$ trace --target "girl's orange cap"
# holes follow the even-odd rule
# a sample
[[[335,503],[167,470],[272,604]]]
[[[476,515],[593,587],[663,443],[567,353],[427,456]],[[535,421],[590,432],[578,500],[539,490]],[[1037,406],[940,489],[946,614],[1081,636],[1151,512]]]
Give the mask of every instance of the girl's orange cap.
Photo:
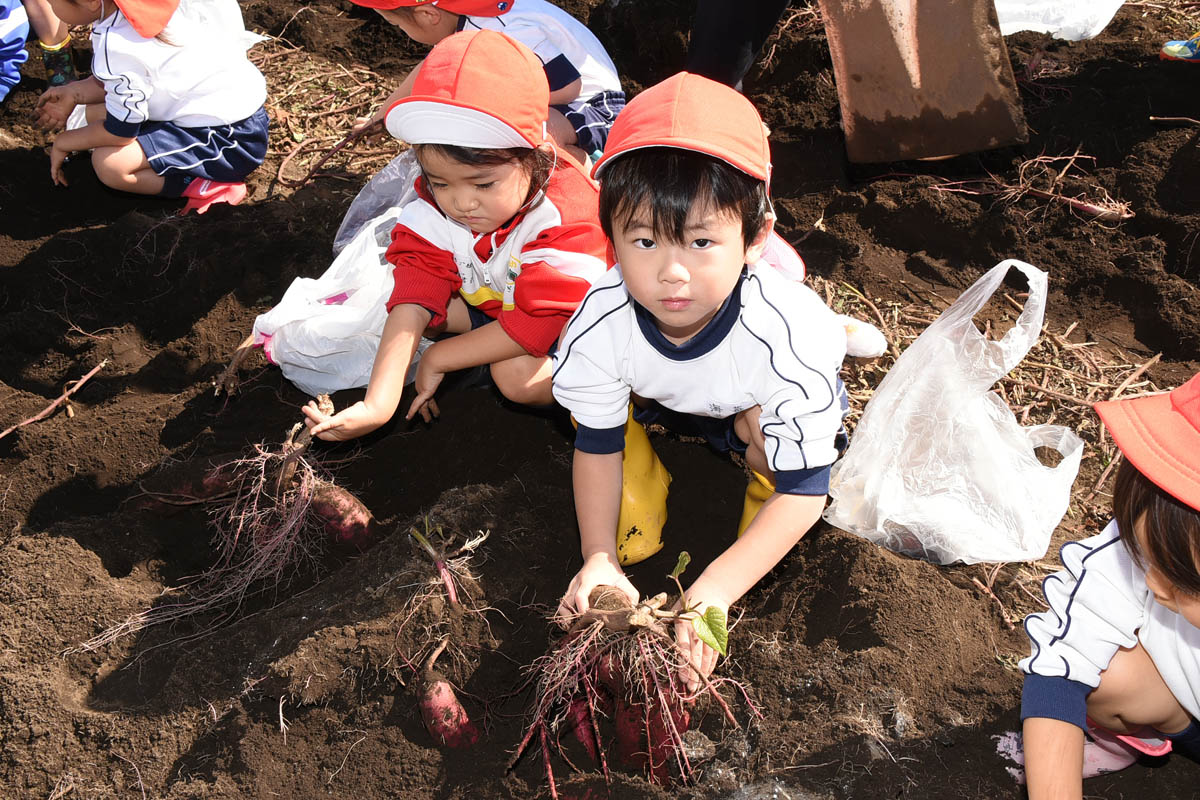
[[[1200,373],[1171,392],[1141,397],[1097,403],[1094,407],[1124,455],[1134,466],[1155,484],[1181,502],[1200,512]]]
[[[529,48],[504,34],[488,30],[455,33],[439,42],[422,62],[410,96],[397,101],[386,114],[386,127],[392,135],[411,144],[432,143],[478,148],[536,147],[545,142],[550,92],[542,63]]]
[[[750,101],[731,87],[698,75],[681,72],[647,89],[635,97],[617,116],[609,135],[603,156],[593,168],[593,176],[599,179],[604,166],[613,159],[634,150],[650,147],[672,147],[700,152],[724,161],[753,177],[769,184],[771,165],[767,131],[756,109]]]
[[[179,0],[115,0],[117,6],[130,22],[138,34],[148,39],[158,36],[163,30],[179,5]]]
[[[355,4],[371,8],[389,10],[401,7],[412,7],[422,5],[431,5],[448,12],[470,16],[493,17],[502,15],[511,9],[514,0],[350,0]]]

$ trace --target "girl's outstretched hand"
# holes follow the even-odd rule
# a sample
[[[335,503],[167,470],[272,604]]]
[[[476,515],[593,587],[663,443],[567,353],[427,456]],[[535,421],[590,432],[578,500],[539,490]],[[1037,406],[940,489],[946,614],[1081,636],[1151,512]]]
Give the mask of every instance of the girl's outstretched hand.
[[[438,345],[434,344],[423,353],[418,363],[414,384],[416,395],[406,415],[406,419],[412,419],[418,412],[427,424],[441,414],[433,397],[445,376],[445,372],[437,363]]]
[[[375,430],[387,422],[388,417],[373,409],[361,400],[332,416],[322,413],[315,401],[311,401],[301,409],[305,416],[305,424],[313,436],[328,441],[344,441],[362,436]]]
[[[57,138],[50,151],[50,174],[52,181],[55,185],[67,186],[68,182],[65,177],[63,170],[63,165],[70,152],[60,147]]]

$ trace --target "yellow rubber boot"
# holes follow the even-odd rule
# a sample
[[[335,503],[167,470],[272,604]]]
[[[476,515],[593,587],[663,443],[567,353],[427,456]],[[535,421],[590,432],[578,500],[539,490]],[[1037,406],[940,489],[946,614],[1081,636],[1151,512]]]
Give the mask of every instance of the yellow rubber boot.
[[[667,518],[666,500],[671,477],[655,453],[643,426],[632,418],[632,405],[625,429],[622,492],[617,532],[617,552],[620,564],[626,566],[640,562],[656,554],[663,546],[661,533]]]
[[[752,477],[747,486],[744,499],[743,509],[737,533],[738,537],[742,535],[756,517],[765,501],[775,493],[775,486],[770,480],[756,471],[751,470]]]

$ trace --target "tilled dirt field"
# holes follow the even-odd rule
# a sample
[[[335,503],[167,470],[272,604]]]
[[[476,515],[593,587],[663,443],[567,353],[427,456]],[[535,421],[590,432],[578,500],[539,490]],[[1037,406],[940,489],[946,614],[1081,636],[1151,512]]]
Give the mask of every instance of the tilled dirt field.
[[[68,163],[69,190],[51,186],[43,136],[26,119],[45,83],[36,64],[0,113],[0,430],[36,414],[94,365],[107,363],[61,410],[0,440],[0,796],[17,798],[527,798],[548,792],[538,756],[506,769],[527,721],[523,671],[557,635],[544,618],[576,568],[578,553],[570,490],[571,427],[561,416],[514,410],[487,388],[448,385],[434,425],[395,423],[357,445],[316,448],[342,484],[364,501],[388,535],[364,555],[328,554],[318,581],[307,572],[245,603],[233,621],[207,616],[145,631],[85,654],[66,651],[143,608],[172,601],[161,592],[211,564],[210,520],[197,505],[166,515],[145,509],[142,484],[165,462],[199,461],[282,440],[306,398],[271,368],[248,366],[236,398],[214,397],[211,384],[251,325],[297,276],[323,272],[338,222],[358,188],[396,149],[384,142],[331,161],[313,182],[294,186],[368,99],[381,97],[421,53],[374,15],[333,0],[309,4],[244,2],[248,25],[283,40],[261,46],[259,58],[272,86],[273,151],[251,182],[251,203],[186,218],[173,216],[178,204],[111,193],[98,185],[84,157]],[[1200,369],[1200,156],[1196,126],[1152,123],[1148,117],[1197,117],[1196,69],[1156,60],[1160,42],[1192,32],[1181,8],[1128,4],[1100,37],[1084,43],[1051,42],[1033,78],[1024,67],[1043,37],[1023,33],[1006,40],[1032,135],[1024,149],[870,169],[845,164],[828,49],[809,7],[797,3],[745,87],[772,129],[780,226],[828,288],[850,284],[885,310],[922,303],[931,316],[991,265],[1012,256],[1050,271],[1049,327],[1114,363],[1138,364],[1163,354],[1141,379],[1172,387]],[[1016,798],[1022,795],[996,755],[992,736],[1016,727],[1024,637],[1001,619],[1034,607],[1029,569],[943,568],[901,557],[821,525],[735,609],[740,616],[721,675],[744,683],[748,697],[729,697],[741,731],[712,711],[699,713],[695,784],[663,788],[619,772],[607,784],[595,765],[554,763],[560,797]],[[690,550],[696,570],[723,549],[735,529],[744,484],[741,469],[693,443],[658,434],[654,445],[673,474],[667,548],[631,573],[647,593],[663,590],[679,549]],[[676,0],[645,4],[572,0],[563,4],[594,27],[635,92],[682,66],[691,4]],[[403,532],[428,521],[459,537],[490,530],[474,558],[478,614],[408,613],[414,552]],[[459,645],[443,666],[485,734],[465,753],[433,747],[415,707],[413,658],[436,625],[448,626]],[[1090,222],[1059,203],[943,192],[946,182],[986,178],[1016,184],[1028,159],[1071,155],[1084,154],[1060,190],[1127,202],[1137,216],[1119,224]],[[1089,782],[1088,795],[1191,797],[1198,767],[1178,759]],[[1103,494],[1086,509],[1078,503],[1056,536],[1079,538],[1099,525]],[[1105,466],[1090,446],[1078,484],[1087,495]]]

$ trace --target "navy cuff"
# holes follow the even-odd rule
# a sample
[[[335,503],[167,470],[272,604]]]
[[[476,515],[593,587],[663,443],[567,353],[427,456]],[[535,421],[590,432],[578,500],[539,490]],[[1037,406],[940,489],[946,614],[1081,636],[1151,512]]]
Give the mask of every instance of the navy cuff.
[[[565,55],[560,55],[543,65],[551,93],[556,91],[581,78],[581,74]]]
[[[609,454],[624,451],[624,425],[605,429],[595,429],[579,424],[575,440],[575,448],[583,452],[594,454]]]
[[[797,470],[779,471],[774,473],[776,488],[776,492],[783,494],[818,496],[828,494],[830,482],[831,464],[818,467]]]
[[[1025,674],[1022,694],[1021,717],[1022,721],[1028,718],[1047,718],[1059,720],[1079,727],[1086,730],[1087,697],[1092,690],[1091,686],[1063,677],[1050,677],[1034,674]]]
[[[111,113],[107,113],[103,125],[104,129],[112,135],[124,138],[135,138],[138,134],[142,123],[135,123],[123,121],[116,118]]]

